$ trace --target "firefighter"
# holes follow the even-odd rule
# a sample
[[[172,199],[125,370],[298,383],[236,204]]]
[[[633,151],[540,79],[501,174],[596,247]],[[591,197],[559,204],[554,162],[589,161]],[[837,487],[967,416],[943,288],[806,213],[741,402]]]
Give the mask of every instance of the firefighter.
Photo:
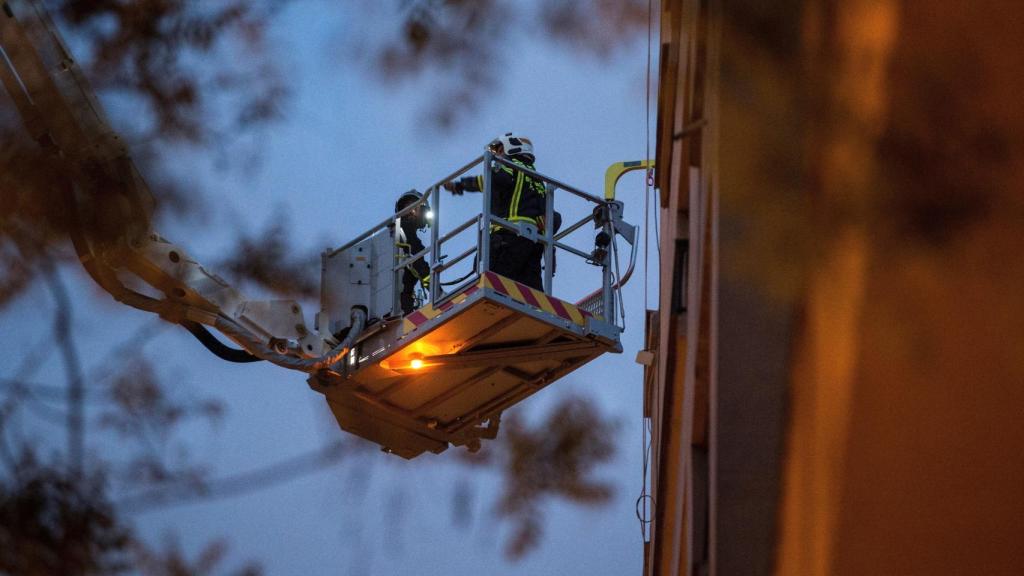
[[[417,254],[424,249],[424,245],[418,235],[418,231],[430,226],[432,217],[429,204],[424,203],[403,216],[395,232],[398,236],[396,243],[400,252],[400,257],[404,259]],[[405,268],[402,275],[402,290],[400,294],[400,304],[404,315],[408,314],[416,308],[416,299],[414,295],[415,288],[418,282],[425,289],[429,289],[430,273],[429,266],[424,256]],[[400,195],[395,204],[395,213],[399,212],[422,198],[422,193],[413,189]]]
[[[546,191],[544,183],[508,166],[496,163],[492,168],[491,213],[514,224],[533,227],[539,234],[544,230],[545,199]],[[536,289],[543,290],[541,270],[541,262],[544,252],[542,243],[535,242],[508,229],[496,225],[491,227],[490,236],[491,241],[489,270]],[[529,139],[506,132],[488,145],[490,152],[504,157],[519,166],[534,170],[534,156],[532,143]],[[483,177],[478,175],[444,183],[444,188],[457,196],[465,192],[481,192],[483,188]]]

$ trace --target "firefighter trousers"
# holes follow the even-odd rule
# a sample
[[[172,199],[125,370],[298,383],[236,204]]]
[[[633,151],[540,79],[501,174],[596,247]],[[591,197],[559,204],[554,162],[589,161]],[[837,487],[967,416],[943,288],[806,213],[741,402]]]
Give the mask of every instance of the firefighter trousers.
[[[499,230],[491,233],[490,262],[490,270],[496,273],[536,289],[543,290],[541,268],[541,263],[543,255],[543,245],[505,230]]]

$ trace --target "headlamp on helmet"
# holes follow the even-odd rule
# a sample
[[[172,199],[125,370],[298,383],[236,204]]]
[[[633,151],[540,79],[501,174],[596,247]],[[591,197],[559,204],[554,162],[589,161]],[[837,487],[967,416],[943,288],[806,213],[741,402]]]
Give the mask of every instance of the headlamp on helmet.
[[[434,214],[429,204],[425,202],[411,213],[404,216],[403,218],[415,218],[416,229],[420,229],[429,227],[434,217]],[[400,195],[395,204],[395,213],[399,212],[422,199],[423,195],[418,190],[412,189]]]

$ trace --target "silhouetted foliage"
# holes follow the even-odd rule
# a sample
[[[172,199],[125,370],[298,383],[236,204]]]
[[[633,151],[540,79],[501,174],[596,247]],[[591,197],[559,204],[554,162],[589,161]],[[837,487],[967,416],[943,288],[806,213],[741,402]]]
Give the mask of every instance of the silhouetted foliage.
[[[939,247],[954,239],[967,228],[985,219],[1000,195],[1000,187],[1011,165],[1013,136],[1006,131],[994,130],[988,118],[993,111],[977,104],[985,99],[984,84],[976,64],[980,59],[972,50],[972,42],[964,42],[953,58],[923,61],[915,58],[897,58],[893,63],[895,76],[904,80],[895,84],[892,119],[879,143],[879,157],[892,181],[891,195],[880,200],[880,212],[890,215],[897,235]]]
[[[123,367],[110,381],[104,390],[109,402],[99,414],[97,420],[100,429],[111,430],[128,446],[134,446],[134,453],[126,464],[113,467],[123,485],[135,490],[146,487],[172,485],[189,487],[193,490],[200,490],[207,472],[205,467],[190,461],[186,444],[176,442],[174,432],[187,422],[197,420],[215,423],[223,416],[224,408],[220,401],[204,398],[196,399],[182,398],[180,394],[172,395],[173,388],[162,382],[159,373],[149,360],[139,354],[124,361]]]
[[[163,550],[155,550],[140,546],[136,546],[136,567],[143,576],[213,576],[217,574],[225,574],[231,576],[261,576],[262,570],[258,564],[250,563],[236,570],[221,573],[218,569],[223,562],[228,549],[227,543],[221,539],[208,544],[198,553],[194,561],[189,561],[187,555],[176,538],[169,538]]]
[[[59,12],[77,34],[85,36],[91,48],[86,67],[92,80],[100,90],[124,92],[145,102],[151,115],[151,135],[163,140],[178,139],[200,142],[212,135],[216,125],[211,122],[211,108],[216,98],[232,91],[235,100],[230,108],[216,110],[216,117],[227,116],[229,121],[218,126],[222,130],[234,130],[280,117],[278,104],[285,91],[277,72],[264,56],[264,31],[269,17],[288,2],[248,2],[239,0],[211,3],[198,3],[185,0],[138,0],[130,2],[115,0],[62,0]],[[224,58],[224,65],[209,67],[197,65],[208,57]]]
[[[6,123],[0,121],[0,263],[0,309],[29,286],[36,276],[35,264],[51,243],[66,242],[71,213],[64,209],[67,185],[54,159],[42,153],[22,135],[20,126],[11,118],[6,118]]]
[[[552,40],[563,45],[567,49],[608,59],[616,51],[636,41],[638,34],[647,27],[649,15],[648,11],[649,3],[643,0],[553,0],[539,3],[539,19]]]
[[[389,80],[404,79],[435,67],[441,70],[450,81],[441,83],[429,111],[437,124],[448,128],[463,114],[474,109],[480,92],[493,89],[500,77],[500,71],[495,64],[501,61],[501,47],[512,31],[496,15],[509,7],[499,0],[465,1],[420,2],[407,11],[398,36],[381,46],[372,67]]]
[[[264,229],[254,234],[240,233],[235,245],[218,267],[231,277],[260,286],[280,296],[313,298],[319,296],[318,260],[316,254],[302,253],[291,240],[283,221],[269,223]]]
[[[0,389],[7,391],[0,406],[0,452],[7,473],[0,477],[0,572],[13,575],[58,574],[76,575],[132,573],[153,574],[212,574],[223,553],[224,543],[215,542],[191,565],[174,545],[163,552],[155,552],[133,535],[124,517],[117,493],[159,489],[194,495],[209,491],[208,470],[190,458],[190,446],[175,439],[183,426],[197,420],[217,421],[224,411],[220,403],[207,399],[187,397],[163,383],[157,368],[138,353],[138,349],[152,333],[144,330],[127,338],[136,355],[109,371],[110,359],[99,359],[90,371],[81,366],[68,372],[82,372],[90,377],[90,402],[97,403],[94,434],[99,438],[106,429],[115,433],[118,447],[116,457],[129,456],[126,461],[110,460],[108,455],[91,458],[82,471],[59,457],[54,464],[40,465],[39,452],[52,447],[16,433],[25,420],[42,419],[45,425],[67,426],[68,396],[63,389],[29,381],[38,366],[31,354],[11,378],[0,381]],[[253,565],[231,574],[248,575],[260,573]],[[54,338],[59,349],[70,345],[72,339]],[[55,330],[70,330],[71,322],[55,322]],[[112,349],[111,358],[123,357],[123,345]],[[70,302],[58,301],[59,307],[70,307]]]
[[[514,412],[505,420],[500,438],[479,454],[463,454],[462,460],[470,465],[495,467],[501,474],[503,487],[495,512],[499,517],[512,523],[512,534],[506,545],[506,554],[513,559],[522,557],[537,546],[543,533],[544,505],[549,499],[558,498],[577,504],[593,506],[607,502],[613,494],[613,486],[593,477],[595,470],[611,459],[615,451],[614,437],[618,427],[589,400],[581,396],[572,395],[562,399],[537,425],[529,425]],[[457,499],[469,497],[457,494]]]
[[[380,43],[371,62],[371,71],[388,80],[405,80],[431,71],[441,73],[427,112],[439,127],[449,128],[459,121],[472,115],[489,92],[504,88],[503,68],[517,57],[515,53],[532,42],[553,42],[579,54],[607,58],[620,48],[636,40],[639,32],[647,27],[648,3],[642,0],[552,0],[530,3],[507,0],[424,0],[401,2],[402,18],[394,36]]]
[[[70,576],[122,574],[128,570],[131,536],[106,496],[103,478],[99,476],[73,477],[63,470],[41,465],[28,455],[20,463],[16,474],[0,479],[0,572],[15,575],[61,574]]]
[[[201,197],[201,191],[185,192],[162,173],[160,146],[179,142],[200,145],[259,126],[280,117],[280,104],[286,95],[280,77],[264,53],[263,35],[267,19],[287,3],[223,2],[214,6],[180,0],[141,0],[130,2],[107,0],[55,0],[49,3],[73,46],[80,66],[101,95],[121,98],[119,102],[143,103],[144,113],[113,114],[113,124],[127,133],[135,160],[148,177],[150,188],[162,213],[188,214]],[[0,258],[7,265],[0,269],[0,307],[30,284],[37,257],[61,258],[64,252],[49,247],[64,243],[71,228],[102,208],[71,200],[69,173],[59,157],[28,139],[5,92],[0,93]]]
[[[110,576],[118,574],[140,574],[144,576],[207,576],[217,574],[236,576],[258,576],[263,571],[253,562],[230,572],[219,571],[227,549],[226,542],[219,540],[211,543],[201,550],[194,561],[189,561],[176,540],[170,537],[162,550],[152,549],[136,538],[108,497],[107,483],[101,475],[74,476],[61,469],[40,464],[29,455],[20,462],[15,473],[7,478],[0,478],[0,572],[14,576]]]

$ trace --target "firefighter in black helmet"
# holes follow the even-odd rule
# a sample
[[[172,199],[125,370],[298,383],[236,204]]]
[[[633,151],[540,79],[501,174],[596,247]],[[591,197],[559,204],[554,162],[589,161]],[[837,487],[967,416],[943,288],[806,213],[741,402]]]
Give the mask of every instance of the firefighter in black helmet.
[[[496,163],[492,170],[491,214],[516,224],[532,225],[539,233],[544,230],[545,199],[546,191],[544,183],[509,167]],[[541,262],[544,250],[542,245],[502,227],[492,226],[489,270],[539,290],[543,290],[541,271]],[[493,153],[503,156],[518,165],[535,171],[532,141],[526,138],[507,133],[491,142],[488,146]],[[444,183],[445,189],[460,196],[464,191],[479,192],[483,190],[483,177],[478,175]]]
[[[401,257],[406,258],[419,253],[425,248],[418,235],[419,230],[429,227],[433,216],[429,204],[424,203],[403,216],[395,232],[398,236],[396,244],[399,248]],[[417,283],[421,284],[425,289],[429,288],[430,272],[425,256],[405,268],[402,277],[402,290],[400,294],[400,304],[404,315],[415,310],[416,300],[413,294]],[[395,212],[399,212],[422,198],[421,193],[414,189],[401,194],[395,203]]]

